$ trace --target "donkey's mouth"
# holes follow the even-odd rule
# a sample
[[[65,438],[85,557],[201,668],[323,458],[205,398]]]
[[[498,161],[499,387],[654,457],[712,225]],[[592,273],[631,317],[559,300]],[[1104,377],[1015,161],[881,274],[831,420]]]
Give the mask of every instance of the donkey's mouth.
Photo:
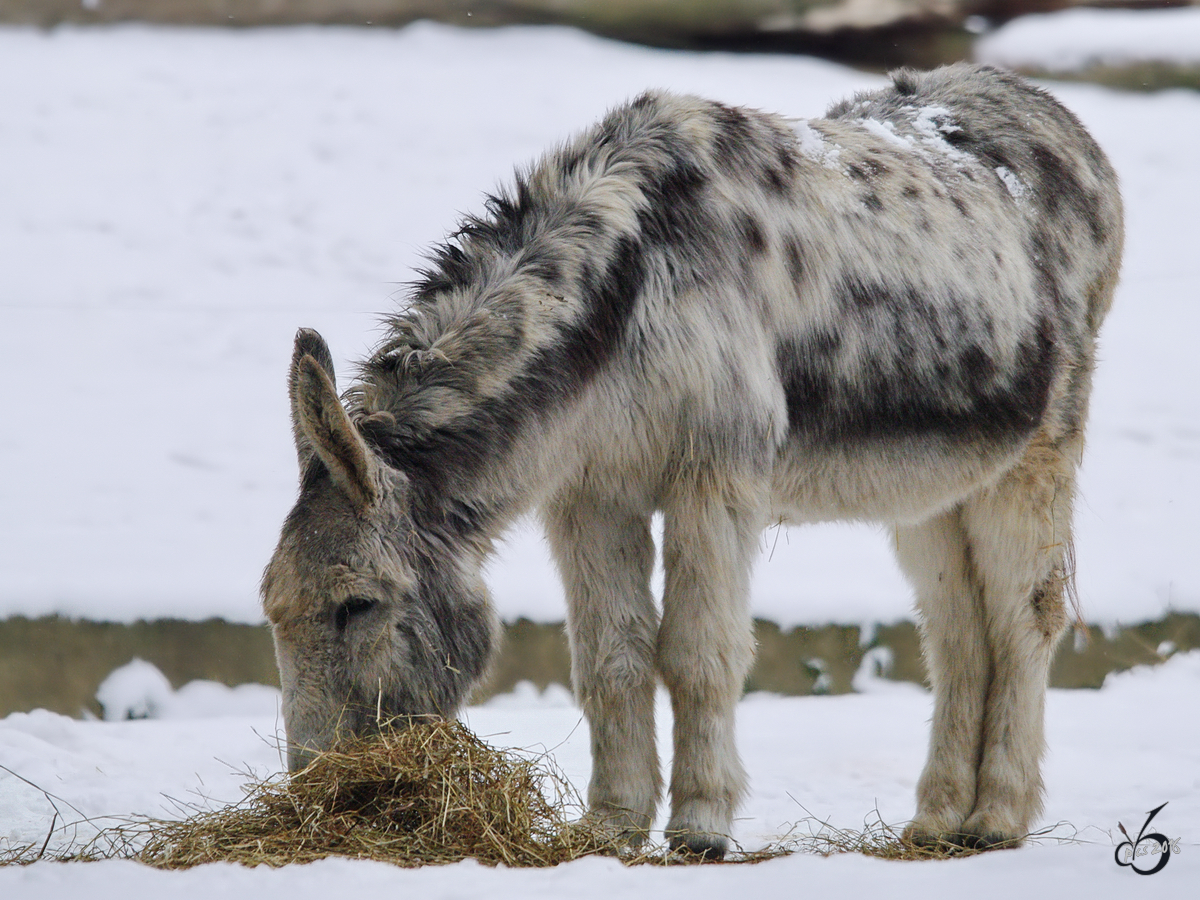
[[[288,771],[293,774],[304,769],[322,754],[374,738],[383,732],[405,730],[414,724],[446,721],[447,717],[437,714],[391,714],[376,707],[356,707],[347,705],[338,715],[331,726],[321,730],[303,732],[299,729],[289,729],[287,744],[287,757]]]
[[[320,751],[288,742],[287,765],[289,774],[295,774],[307,768],[319,755]]]

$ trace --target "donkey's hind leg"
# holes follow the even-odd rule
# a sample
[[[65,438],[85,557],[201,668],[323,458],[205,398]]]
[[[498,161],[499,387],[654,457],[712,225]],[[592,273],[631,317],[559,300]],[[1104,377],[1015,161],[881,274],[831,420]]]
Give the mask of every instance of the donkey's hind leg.
[[[552,505],[546,512],[547,534],[566,589],[573,687],[589,725],[593,766],[588,791],[588,816],[634,847],[649,834],[662,786],[654,729],[655,651],[658,617],[650,586],[655,550],[647,516],[630,512],[604,501],[574,497]]]
[[[961,843],[963,824],[974,807],[978,764],[990,666],[983,606],[959,507],[917,525],[896,527],[895,536],[898,561],[915,589],[919,617],[922,649],[935,699],[927,761],[917,787],[917,814],[906,830],[906,838],[919,844]]]
[[[670,792],[672,811],[665,833],[672,849],[682,849],[711,858],[721,858],[728,848],[733,815],[745,789],[745,774],[735,746],[735,711],[753,656],[753,635],[748,605],[749,571],[763,523],[756,485],[709,475],[687,480],[687,485],[679,485],[665,507],[663,547],[665,577],[662,624],[658,636],[658,667],[672,699],[674,746]]]
[[[1072,513],[1075,473],[1080,447],[1073,441],[1056,444],[1036,439],[1020,463],[996,484],[971,498],[963,505],[963,517],[982,594],[991,672],[987,693],[974,806],[962,829],[971,843],[983,846],[1016,846],[1043,809],[1043,784],[1039,767],[1044,750],[1044,699],[1053,652],[1068,622],[1065,598],[1072,574]]]

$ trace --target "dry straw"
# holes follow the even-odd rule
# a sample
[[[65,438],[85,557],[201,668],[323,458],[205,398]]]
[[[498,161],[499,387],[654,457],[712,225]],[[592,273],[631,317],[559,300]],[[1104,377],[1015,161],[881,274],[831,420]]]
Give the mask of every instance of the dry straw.
[[[568,783],[538,760],[491,748],[459,723],[438,721],[384,732],[371,738],[353,740],[317,757],[307,768],[289,778],[254,784],[243,803],[176,822],[149,822],[136,858],[161,868],[185,868],[217,860],[278,866],[335,856],[386,861],[403,867],[448,863],[470,858],[492,865],[546,866],[613,849],[598,831],[569,821],[564,812]]]
[[[919,844],[907,839],[894,826],[886,824],[877,810],[864,824],[863,830],[842,829],[820,820],[810,817],[795,825],[788,837],[777,845],[784,852],[801,852],[828,857],[836,854],[853,853],[888,860],[932,860],[975,855],[986,851],[945,841],[928,844]],[[801,825],[807,826],[808,834],[799,834]]]
[[[608,831],[577,817],[581,807],[566,780],[542,758],[491,748],[458,722],[439,721],[386,730],[374,737],[352,740],[316,757],[308,767],[292,776],[251,783],[242,802],[220,809],[200,809],[182,820],[137,819],[104,829],[86,845],[48,851],[49,834],[44,845],[0,850],[0,864],[27,864],[44,859],[86,861],[117,858],[134,859],[159,868],[184,869],[212,862],[281,866],[335,856],[382,861],[406,867],[451,863],[469,858],[491,865],[545,867],[596,854],[616,855],[628,864],[674,864],[700,861],[699,857],[667,852],[660,846],[633,853],[621,848]],[[861,832],[841,830],[809,818],[809,834],[785,839],[760,851],[731,853],[725,862],[758,862],[795,852],[829,854],[851,852],[892,859],[931,859],[964,854],[960,847],[920,848],[906,842],[880,819]]]

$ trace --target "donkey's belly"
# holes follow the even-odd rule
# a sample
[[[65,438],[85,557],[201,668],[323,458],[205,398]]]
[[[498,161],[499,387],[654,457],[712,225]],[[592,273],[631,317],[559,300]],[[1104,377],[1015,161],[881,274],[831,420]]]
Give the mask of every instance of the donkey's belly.
[[[773,515],[788,521],[801,522],[852,520],[898,523],[920,522],[950,507],[967,496],[995,481],[1020,458],[1026,442],[1014,445],[947,446],[939,442],[914,440],[885,445],[814,449],[797,444],[785,445],[776,457],[772,486]]]

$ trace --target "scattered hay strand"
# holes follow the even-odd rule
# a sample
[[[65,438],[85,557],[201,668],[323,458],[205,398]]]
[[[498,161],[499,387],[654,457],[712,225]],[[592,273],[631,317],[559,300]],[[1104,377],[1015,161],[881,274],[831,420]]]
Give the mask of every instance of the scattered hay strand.
[[[839,854],[851,853],[889,860],[927,860],[946,859],[974,855],[984,851],[942,841],[934,845],[919,844],[906,839],[900,830],[883,821],[877,809],[865,822],[863,829],[843,829],[811,817],[793,826],[792,833],[781,843],[792,852],[801,852],[827,857]],[[796,833],[802,823],[808,826],[808,834]]]
[[[865,820],[863,829],[842,829],[811,816],[794,825],[788,835],[776,845],[781,853],[807,853],[827,857],[839,854],[854,853],[881,859],[910,861],[955,859],[973,856],[999,849],[980,846],[969,846],[941,839],[934,843],[918,843],[904,836],[903,830],[885,822],[877,809]],[[1062,836],[1054,833],[1068,824],[1060,823],[1024,836],[1023,841],[1035,842],[1040,838],[1047,838],[1062,843],[1079,843],[1078,836]],[[808,834],[798,834],[801,825],[807,825]]]

